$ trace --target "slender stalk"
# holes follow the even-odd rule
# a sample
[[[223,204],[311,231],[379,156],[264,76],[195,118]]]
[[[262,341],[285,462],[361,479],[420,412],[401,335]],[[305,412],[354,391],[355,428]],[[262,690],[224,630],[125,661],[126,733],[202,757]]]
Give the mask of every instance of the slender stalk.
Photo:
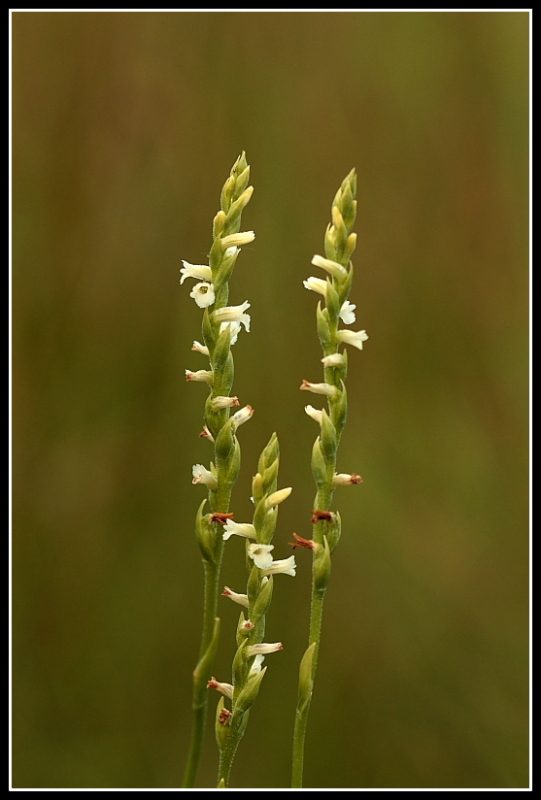
[[[231,493],[240,468],[240,449],[235,430],[253,413],[250,405],[230,417],[230,408],[239,405],[238,399],[231,396],[234,368],[231,347],[236,341],[242,325],[249,331],[250,317],[245,313],[250,303],[228,307],[229,281],[241,247],[254,239],[253,232],[239,233],[242,210],[250,200],[253,190],[248,184],[250,170],[243,152],[235,163],[221,193],[221,207],[214,220],[213,227],[214,240],[209,257],[209,266],[183,263],[181,284],[187,277],[199,280],[190,295],[204,311],[202,327],[203,344],[194,341],[193,349],[209,357],[210,370],[186,371],[187,380],[207,383],[210,391],[205,404],[203,437],[214,443],[214,459],[209,470],[199,464],[193,467],[193,482],[207,485],[208,497],[200,505],[196,518],[196,535],[203,561],[205,574],[204,588],[203,629],[198,662],[193,674],[193,722],[191,742],[183,782],[183,788],[194,787],[200,760],[206,723],[208,695],[207,688],[218,643],[219,621],[216,615],[220,584],[220,573],[223,551],[222,527],[228,517]],[[208,501],[211,513],[204,514],[203,509]]]
[[[325,237],[325,257],[314,256],[312,263],[329,273],[327,279],[311,278],[304,282],[305,287],[324,296],[325,308],[317,307],[317,328],[323,352],[324,383],[312,383],[304,380],[300,388],[328,397],[328,411],[306,406],[306,412],[319,423],[321,430],[312,450],[312,470],[317,489],[315,508],[312,513],[313,539],[307,540],[296,537],[300,546],[311,548],[313,555],[313,566],[310,626],[308,647],[300,663],[298,696],[294,727],[292,767],[292,788],[302,788],[306,730],[319,654],[324,597],[329,582],[331,569],[331,555],[338,543],[341,533],[340,514],[330,511],[335,486],[358,483],[362,481],[358,475],[336,474],[336,454],[347,416],[347,398],[345,384],[347,373],[347,355],[338,351],[343,341],[362,349],[362,342],[368,338],[365,331],[355,332],[338,330],[340,321],[349,324],[355,321],[354,306],[347,302],[354,272],[350,259],[356,243],[356,234],[351,233],[356,213],[355,189],[357,184],[353,170],[343,182],[333,201],[332,210],[332,223],[328,226]]]

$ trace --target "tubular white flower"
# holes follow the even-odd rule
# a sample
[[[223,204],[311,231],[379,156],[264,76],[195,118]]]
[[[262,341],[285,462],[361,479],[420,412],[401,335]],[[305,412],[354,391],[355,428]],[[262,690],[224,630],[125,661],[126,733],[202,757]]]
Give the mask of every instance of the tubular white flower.
[[[295,556],[293,555],[288,558],[272,561],[271,565],[263,570],[265,575],[278,574],[282,573],[287,575],[294,576],[296,575],[296,569]]]
[[[292,491],[292,487],[287,487],[273,493],[267,498],[265,503],[267,510],[281,503],[288,498]]]
[[[201,483],[207,485],[210,489],[215,490],[218,484],[216,476],[210,471],[200,464],[195,464],[192,468],[193,479],[191,483],[196,484]]]
[[[339,263],[315,254],[311,262],[314,265],[323,269],[332,275],[337,278],[344,278],[347,274],[347,270]]]
[[[261,671],[262,667],[261,666],[265,656],[262,654],[258,654],[255,658],[250,669],[250,674],[257,674]]]
[[[233,687],[231,684],[219,682],[213,676],[208,683],[206,688],[214,688],[216,689],[226,696],[231,699],[233,698]]]
[[[205,308],[213,304],[215,300],[215,293],[213,284],[208,282],[202,282],[196,284],[189,296],[192,297],[200,308]]]
[[[352,324],[356,321],[356,316],[354,312],[356,305],[351,303],[346,300],[343,304],[339,313],[339,316],[346,325]]]
[[[209,348],[197,341],[194,341],[191,350],[199,352],[204,355],[209,356]]]
[[[306,405],[305,408],[305,412],[313,419],[321,425],[322,419],[322,410],[317,409],[310,405]]]
[[[210,441],[214,443],[214,438],[207,425],[204,425],[202,432],[198,435],[201,437],[209,439]]]
[[[238,427],[243,424],[247,421],[253,416],[254,411],[253,406],[247,405],[235,413],[232,418],[233,423]]]
[[[183,266],[180,270],[182,276],[180,280],[181,285],[187,277],[210,282],[212,278],[212,272],[210,266],[192,264],[182,259]]]
[[[327,367],[336,367],[343,366],[345,362],[344,363],[344,358],[343,354],[339,353],[333,353],[321,359],[321,362]]]
[[[339,341],[356,347],[361,351],[363,348],[363,342],[369,338],[365,330],[357,331],[358,332],[347,330],[338,330],[337,337]]]
[[[213,321],[217,323],[232,322],[242,323],[248,333],[250,329],[250,315],[246,313],[246,309],[250,307],[250,303],[246,300],[242,305],[236,306],[231,306],[218,309],[213,312]]]
[[[356,484],[362,483],[363,479],[358,475],[354,473],[350,474],[341,473],[337,474],[335,473],[333,480],[333,486]]]
[[[192,381],[205,382],[208,384],[213,384],[213,372],[206,370],[200,370],[193,372],[191,370],[185,369],[186,381]]]
[[[327,293],[327,281],[325,280],[314,277],[310,277],[302,282],[305,288],[319,293],[325,297]]]
[[[307,390],[317,394],[322,394],[332,398],[335,397],[339,390],[335,386],[325,383],[311,383],[305,380],[304,379],[300,387],[301,390]]]
[[[245,607],[249,607],[249,603],[248,596],[245,594],[237,593],[230,589],[229,587],[225,586],[221,596],[229,597],[233,601]]]
[[[271,566],[273,559],[271,553],[275,546],[271,545],[266,545],[255,543],[253,543],[248,546],[248,555],[254,562],[257,567],[261,569],[266,569]]]
[[[275,643],[265,643],[255,644],[247,647],[245,651],[247,657],[267,654],[279,651],[283,649],[283,646],[281,642]]]
[[[241,405],[240,404],[236,396],[232,397],[221,396],[217,396],[211,400],[211,405],[213,410],[217,410],[229,407],[237,406]]]
[[[242,327],[240,322],[222,322],[220,328],[221,333],[228,326],[230,330],[230,345],[232,346],[236,343],[237,339]]]
[[[226,250],[233,246],[240,247],[255,240],[255,234],[252,230],[247,232],[240,232],[223,237],[221,240],[222,247]]]
[[[249,523],[237,523],[230,519],[228,519],[224,527],[223,539],[228,540],[233,535],[237,535],[246,538],[256,539],[256,533],[253,524]]]

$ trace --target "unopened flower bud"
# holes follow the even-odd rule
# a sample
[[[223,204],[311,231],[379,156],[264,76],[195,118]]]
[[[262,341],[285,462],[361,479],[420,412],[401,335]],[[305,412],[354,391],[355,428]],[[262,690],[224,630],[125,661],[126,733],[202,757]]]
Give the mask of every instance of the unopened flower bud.
[[[292,491],[292,487],[286,487],[271,494],[266,500],[266,509],[269,510],[273,507],[281,503],[288,498]]]
[[[363,481],[362,477],[354,473],[352,474],[339,473],[334,475],[333,482],[334,486],[357,484],[362,483]]]

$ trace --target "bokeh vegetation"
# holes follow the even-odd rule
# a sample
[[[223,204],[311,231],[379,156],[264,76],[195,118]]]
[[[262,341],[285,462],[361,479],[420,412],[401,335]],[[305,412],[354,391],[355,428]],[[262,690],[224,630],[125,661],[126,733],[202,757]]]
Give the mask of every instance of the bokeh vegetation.
[[[241,430],[243,467],[232,504],[237,521],[251,520],[249,494],[258,454],[275,429],[281,442],[280,485],[295,487],[282,509],[274,544],[283,558],[293,531],[309,537],[313,492],[309,458],[317,428],[305,413],[301,379],[321,380],[314,296],[301,285],[319,251],[335,190],[353,166],[358,175],[356,275],[350,302],[357,303],[357,325],[371,336],[362,353],[350,352],[348,386],[350,413],[337,467],[362,474],[364,484],[340,490],[343,533],[325,609],[324,636],[307,740],[305,786],[325,788],[526,787],[528,775],[528,12],[295,12],[63,13],[15,12],[13,18],[13,781],[14,787],[179,787],[189,738],[191,678],[200,636],[202,569],[192,527],[204,490],[191,484],[191,466],[210,458],[208,444],[198,437],[206,389],[184,381],[184,370],[205,367],[189,347],[199,333],[200,312],[179,282],[180,258],[204,264],[221,187],[237,154],[246,149],[255,192],[244,222],[258,237],[243,253],[231,282],[231,302],[251,301],[252,331],[235,345],[235,392],[256,414]],[[310,554],[297,550],[298,576],[277,581],[267,640],[284,642],[284,652],[274,655],[231,776],[233,787],[288,787],[298,662],[306,646],[310,575]],[[238,611],[224,598],[217,677],[228,682]],[[224,561],[224,581],[234,588],[245,584],[242,542],[230,541]],[[199,786],[214,786],[218,756],[210,724]]]

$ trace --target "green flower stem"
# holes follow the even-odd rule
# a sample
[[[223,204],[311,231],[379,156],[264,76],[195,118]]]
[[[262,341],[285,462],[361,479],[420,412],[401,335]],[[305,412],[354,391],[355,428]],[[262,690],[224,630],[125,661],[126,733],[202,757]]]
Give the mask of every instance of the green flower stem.
[[[308,647],[300,664],[298,696],[294,727],[292,767],[292,788],[302,788],[306,729],[319,653],[324,599],[331,573],[331,557],[340,537],[341,529],[339,513],[330,511],[336,480],[336,454],[347,416],[347,397],[344,383],[347,373],[346,353],[338,353],[342,341],[339,327],[340,319],[354,320],[353,307],[347,301],[351,287],[353,269],[350,260],[356,241],[356,234],[351,233],[356,213],[356,178],[353,170],[343,182],[333,201],[332,220],[325,233],[325,258],[316,255],[312,263],[326,270],[329,274],[325,283],[318,279],[311,279],[305,283],[306,287],[325,295],[325,309],[318,305],[317,326],[325,361],[324,384],[311,384],[304,380],[301,388],[326,395],[328,399],[328,411],[311,412],[320,421],[321,431],[314,445],[312,456],[312,470],[317,488],[312,522],[314,523],[312,544],[313,560],[310,626]],[[344,482],[355,483],[361,481],[357,475],[345,476]],[[303,546],[310,546],[306,539]]]
[[[220,520],[213,519],[213,514],[228,514],[232,489],[240,469],[240,448],[236,435],[236,424],[230,416],[230,407],[215,406],[215,398],[229,398],[233,380],[234,369],[231,348],[232,333],[230,324],[222,331],[221,321],[213,318],[213,314],[227,306],[229,295],[229,281],[241,246],[254,238],[252,233],[239,235],[242,210],[250,200],[253,189],[248,186],[250,170],[244,152],[235,163],[221,193],[221,207],[214,220],[213,231],[214,239],[209,258],[212,280],[200,285],[210,298],[214,292],[214,300],[204,311],[202,329],[204,345],[208,350],[211,370],[209,374],[210,393],[205,405],[205,430],[214,443],[215,464],[205,471],[200,481],[208,484],[208,501],[211,513],[203,515],[203,508],[207,500],[200,505],[196,520],[196,534],[203,560],[205,576],[204,585],[203,631],[198,663],[193,674],[193,725],[191,742],[183,782],[183,788],[194,787],[200,760],[206,723],[208,696],[207,685],[212,673],[212,666],[218,643],[219,625],[217,606],[220,593],[220,574],[223,551],[223,528]]]

